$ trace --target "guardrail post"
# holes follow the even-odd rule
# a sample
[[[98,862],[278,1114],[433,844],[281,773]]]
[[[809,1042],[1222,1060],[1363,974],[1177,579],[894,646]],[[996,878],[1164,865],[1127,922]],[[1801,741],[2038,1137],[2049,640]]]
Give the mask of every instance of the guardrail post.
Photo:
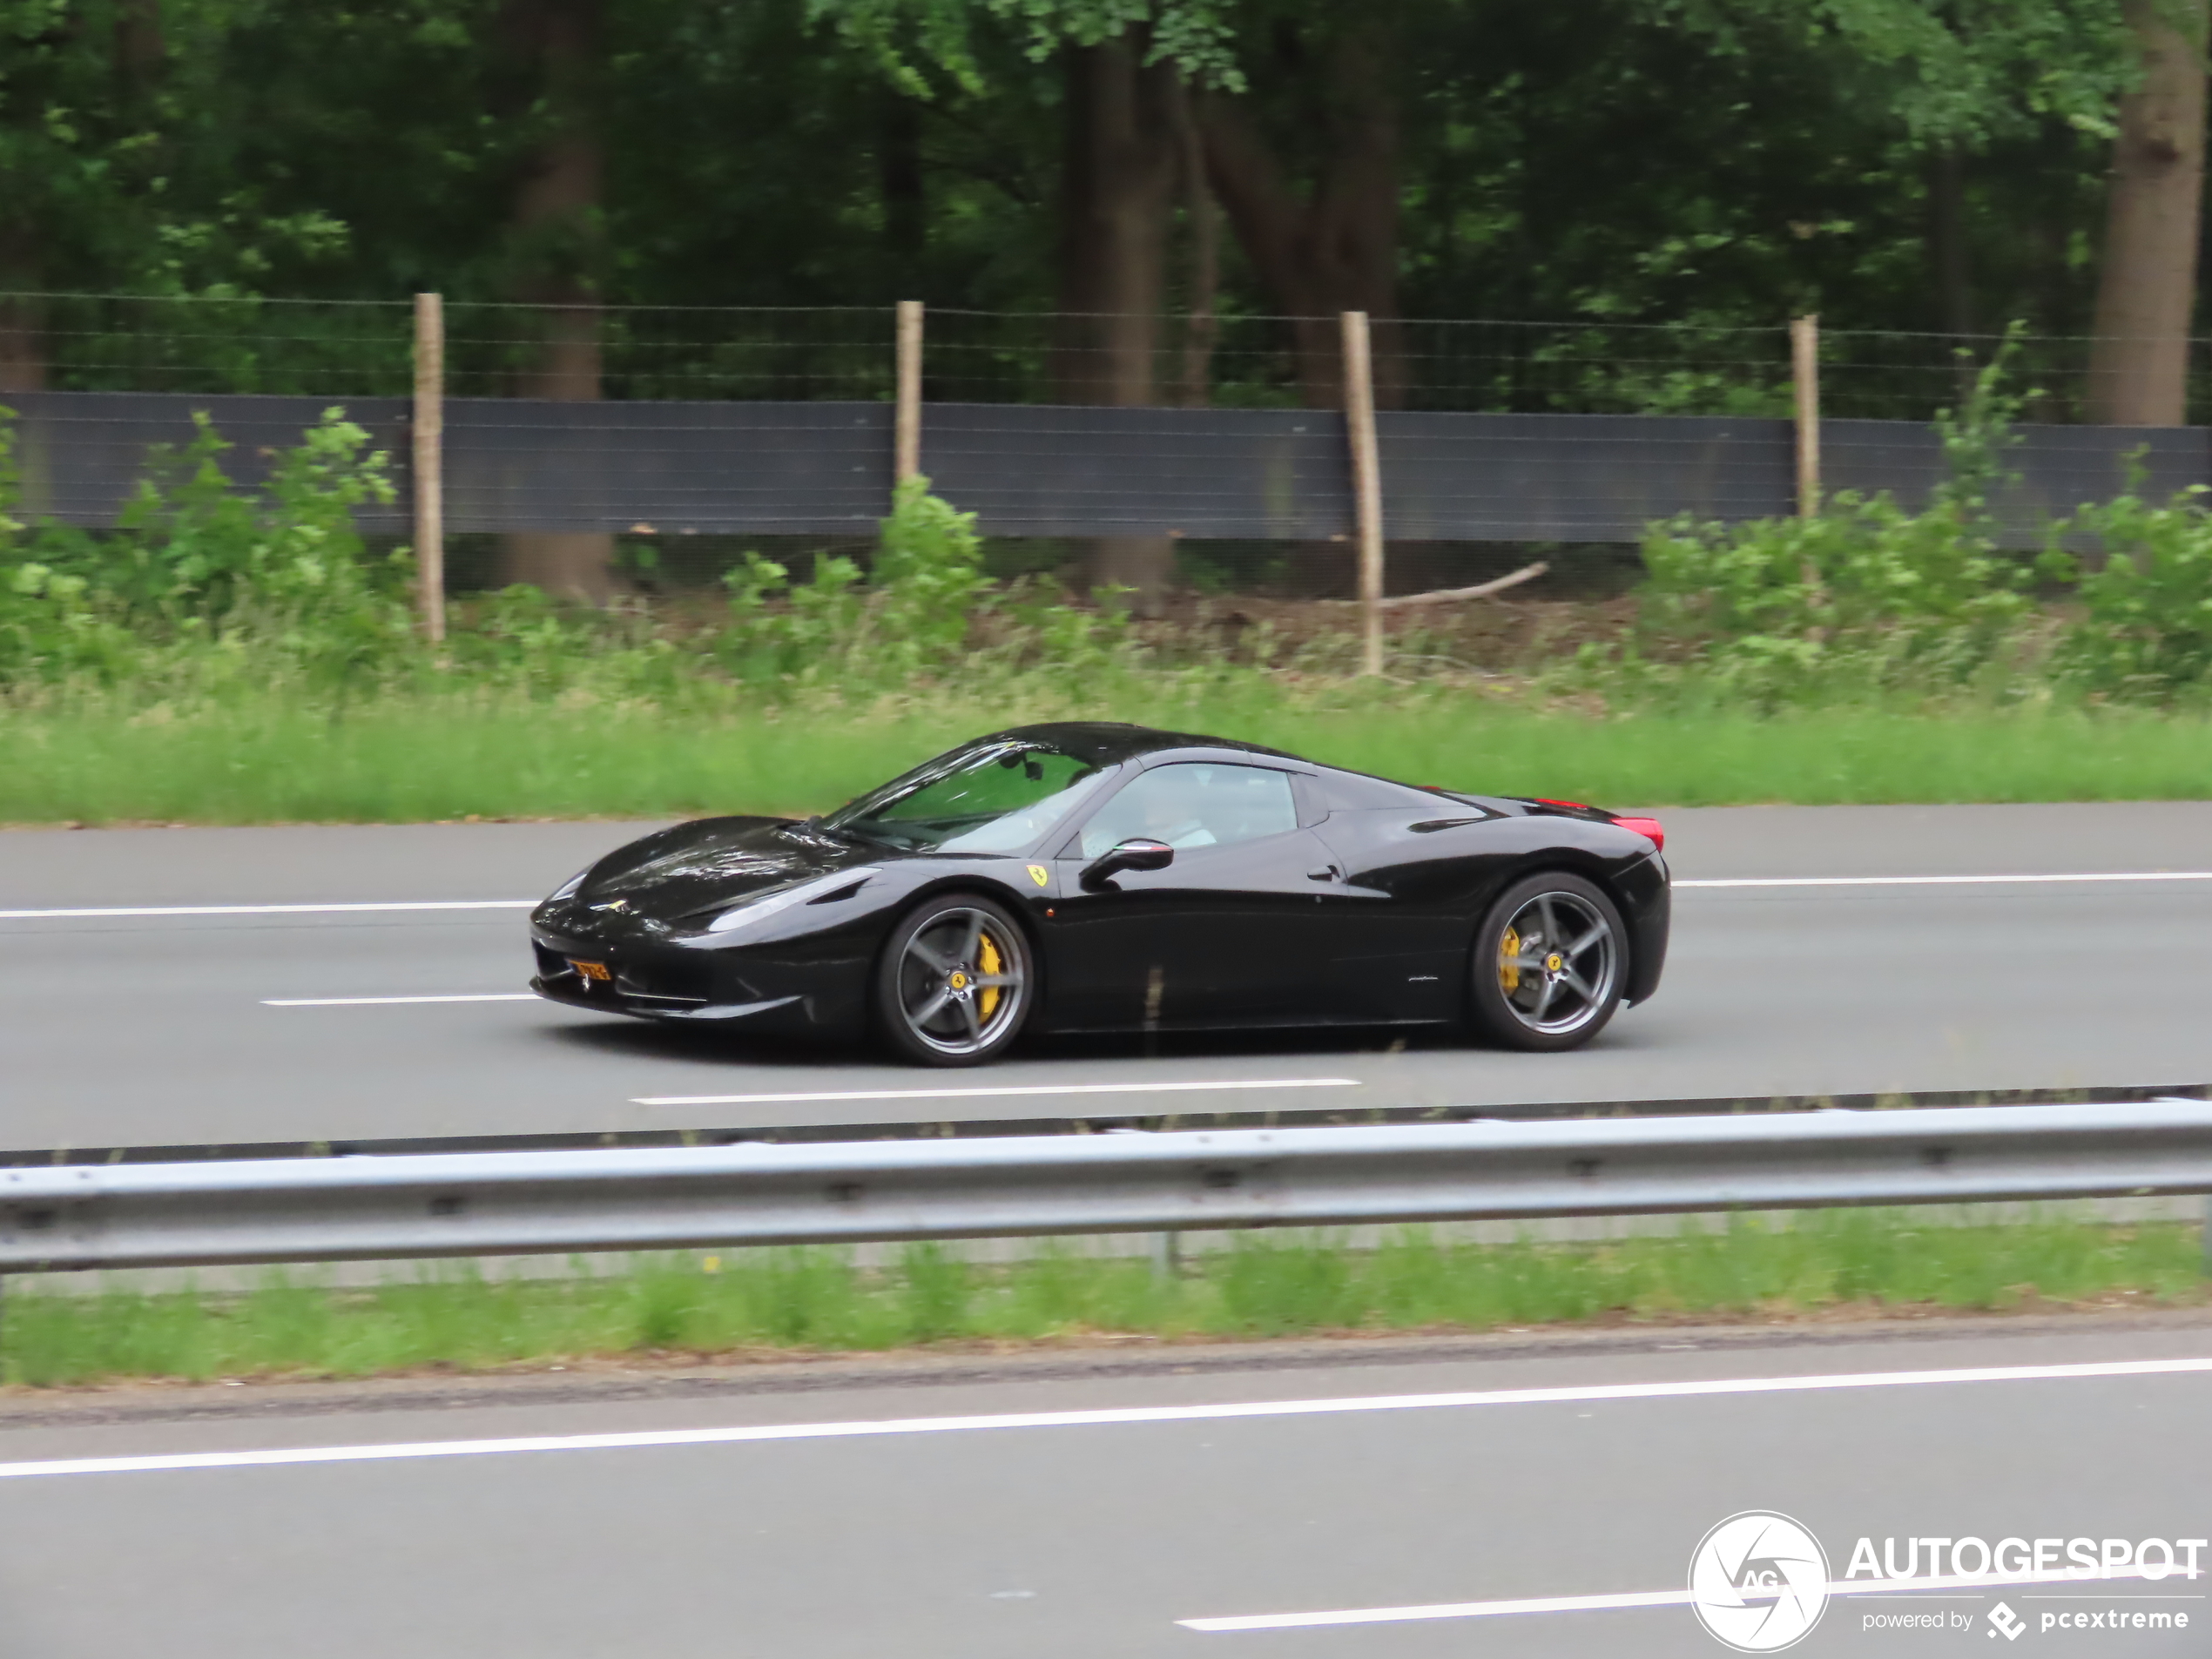
[[[1179,1231],[1166,1231],[1155,1235],[1152,1255],[1156,1271],[1163,1278],[1180,1278],[1183,1271],[1183,1236]]]
[[[414,534],[422,631],[426,639],[435,644],[446,638],[445,577],[442,517],[442,412],[445,344],[441,293],[417,293],[415,302],[414,373],[412,459]]]
[[[894,482],[900,483],[921,474],[921,364],[924,307],[921,300],[897,301],[896,368],[896,403],[894,424]]]

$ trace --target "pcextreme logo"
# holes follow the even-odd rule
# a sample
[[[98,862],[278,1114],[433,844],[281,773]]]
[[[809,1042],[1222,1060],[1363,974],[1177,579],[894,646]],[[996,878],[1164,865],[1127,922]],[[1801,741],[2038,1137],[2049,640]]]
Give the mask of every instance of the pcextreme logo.
[[[1693,1554],[1689,1579],[1692,1608],[1705,1629],[1725,1645],[1742,1653],[1780,1652],[1803,1640],[1818,1623],[1828,1597],[1829,1569],[1823,1548],[1809,1530],[1788,1516],[1764,1511],[1748,1511],[1729,1517],[1709,1531]]]

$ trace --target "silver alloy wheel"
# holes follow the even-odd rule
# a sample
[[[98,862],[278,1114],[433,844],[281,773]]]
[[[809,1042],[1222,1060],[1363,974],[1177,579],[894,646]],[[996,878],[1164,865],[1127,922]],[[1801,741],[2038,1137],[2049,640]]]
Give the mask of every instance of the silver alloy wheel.
[[[1025,943],[996,917],[981,909],[961,907],[936,913],[907,940],[897,970],[897,1000],[907,1029],[927,1048],[948,1055],[972,1055],[988,1049],[1019,1023],[1025,1007],[1028,977]]]
[[[1611,1007],[1619,972],[1620,948],[1613,925],[1587,899],[1570,891],[1538,892],[1517,909],[1501,937],[1497,968],[1500,989],[1507,1011],[1526,1028],[1551,1037],[1573,1034]]]

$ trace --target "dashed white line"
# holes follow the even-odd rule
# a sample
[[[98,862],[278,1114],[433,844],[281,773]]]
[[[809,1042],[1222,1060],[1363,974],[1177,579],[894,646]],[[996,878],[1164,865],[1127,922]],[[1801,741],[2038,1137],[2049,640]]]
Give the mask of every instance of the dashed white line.
[[[650,1106],[691,1106],[836,1103],[854,1101],[1076,1096],[1327,1088],[1364,1086],[1360,1079],[1316,1078],[1005,1086],[959,1089],[923,1089],[768,1093],[684,1096],[633,1097],[631,1103]]]
[[[473,1003],[539,1001],[534,993],[502,993],[494,994],[432,995],[321,998],[262,999],[263,1006],[281,1008],[346,1007],[416,1004]]]
[[[644,1431],[461,1440],[219,1451],[0,1463],[0,1479],[208,1470],[1014,1430],[1195,1422],[1633,1399],[1681,1399],[1878,1388],[2212,1373],[2212,1357],[2130,1361],[1641,1383],[1417,1394]]]
[[[0,910],[0,920],[51,920],[229,916],[521,909],[535,908],[541,900],[396,901],[23,909]]]
[[[531,909],[542,900],[535,899],[335,902],[0,909],[0,921],[83,920],[326,914]],[[1723,889],[2212,881],[2212,872],[2141,872],[1990,874],[1885,875],[1676,879],[1672,884],[1676,889]]]

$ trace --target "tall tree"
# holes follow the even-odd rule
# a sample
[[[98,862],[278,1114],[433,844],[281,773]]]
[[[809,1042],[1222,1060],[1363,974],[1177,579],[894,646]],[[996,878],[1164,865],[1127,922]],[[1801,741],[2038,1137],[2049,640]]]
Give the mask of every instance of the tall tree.
[[[2089,418],[2101,423],[2128,426],[2178,426],[2185,418],[2187,361],[2201,237],[2206,119],[2206,0],[2123,0],[2123,10],[2141,51],[2141,83],[2121,98],[2113,159],[2107,222],[2097,296],[2089,382]]]
[[[46,383],[51,366],[37,290],[65,288],[81,283],[129,285],[142,275],[156,239],[152,200],[162,186],[145,161],[158,145],[156,96],[164,51],[157,0],[0,0],[0,392],[37,389]]]
[[[1136,407],[1164,401],[1160,370],[1169,214],[1178,172],[1176,107],[1183,95],[1178,71],[1170,64],[1147,61],[1147,41],[1143,31],[1065,49],[1064,158],[1060,200],[1062,222],[1057,328],[1053,365],[1055,395],[1069,404]],[[1087,551],[1085,577],[1093,590],[1122,590],[1137,615],[1157,612],[1173,566],[1173,543],[1163,536],[1110,536],[1094,539]]]
[[[535,141],[523,157],[516,180],[509,252],[516,297],[534,306],[541,338],[515,381],[517,395],[561,401],[594,401],[603,395],[603,291],[606,248],[604,200],[604,41],[601,0],[509,0],[502,24],[530,92]],[[508,583],[528,583],[558,596],[604,603],[615,590],[613,536],[606,532],[533,530],[509,533],[502,539],[500,576]]]
[[[1258,44],[1246,51],[1248,93],[1210,91],[1197,105],[1208,172],[1245,257],[1274,306],[1293,320],[1300,392],[1309,407],[1339,408],[1343,396],[1339,313],[1360,309],[1374,319],[1376,398],[1386,408],[1402,401],[1403,364],[1390,323],[1397,315],[1400,212],[1399,75],[1392,17],[1382,4],[1309,8],[1255,32]]]

